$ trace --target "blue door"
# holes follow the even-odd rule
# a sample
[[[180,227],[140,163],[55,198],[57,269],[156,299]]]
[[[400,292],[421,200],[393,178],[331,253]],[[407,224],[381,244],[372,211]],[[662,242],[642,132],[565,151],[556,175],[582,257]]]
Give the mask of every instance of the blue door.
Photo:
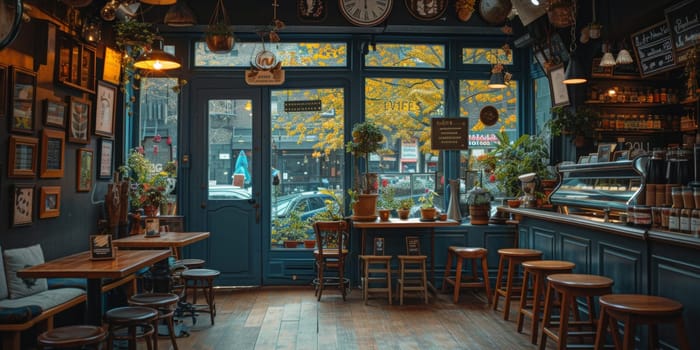
[[[218,270],[222,273],[215,283],[220,286],[253,286],[261,284],[261,241],[262,233],[260,199],[261,174],[260,127],[260,93],[258,89],[237,89],[213,88],[213,86],[234,86],[217,79],[215,83],[208,79],[196,80],[192,83],[193,94],[189,127],[184,134],[190,136],[190,170],[189,200],[185,201],[189,211],[190,229],[210,232],[210,238],[201,244],[191,247],[191,257],[204,256],[206,260],[206,267]]]

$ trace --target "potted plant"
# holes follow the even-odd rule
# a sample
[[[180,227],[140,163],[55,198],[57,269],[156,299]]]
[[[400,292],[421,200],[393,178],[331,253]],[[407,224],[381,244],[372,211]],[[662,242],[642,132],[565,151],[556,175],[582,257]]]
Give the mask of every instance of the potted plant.
[[[119,168],[123,178],[129,181],[130,185],[128,195],[132,210],[139,209],[143,209],[146,216],[156,216],[159,208],[168,201],[166,191],[169,186],[170,173],[164,170],[159,172],[154,171],[155,167],[144,155],[140,147],[131,151],[127,159],[127,164]]]
[[[530,173],[535,173],[539,179],[544,178],[548,175],[549,152],[549,148],[544,137],[524,134],[516,140],[512,142],[504,131],[496,135],[499,141],[498,145],[493,150],[489,152],[489,156],[498,160],[493,171],[494,176],[499,190],[507,197],[516,197],[521,191],[521,185],[518,177],[523,174]]]
[[[471,224],[480,225],[488,224],[491,205],[490,206],[493,196],[488,190],[477,185],[467,192],[466,204],[469,205],[470,220]]]
[[[325,210],[319,212],[309,219],[309,225],[312,226],[313,222],[322,221],[338,221],[345,220],[345,216],[343,206],[344,201],[341,193],[338,193],[331,189],[320,189],[319,193],[330,196],[330,198],[324,200]],[[315,239],[309,239],[304,241],[305,248],[314,248],[316,243]]]
[[[272,239],[276,242],[282,242],[285,248],[293,248],[297,247],[298,243],[308,237],[308,231],[311,230],[311,225],[309,221],[302,218],[302,208],[297,208],[290,212],[288,216],[275,218],[272,223]]]
[[[401,220],[407,220],[410,214],[410,211],[414,204],[414,202],[412,198],[408,197],[409,198],[405,198],[398,201],[398,207],[397,212]]]
[[[378,190],[377,174],[368,172],[370,154],[377,152],[381,147],[384,137],[378,126],[371,121],[367,121],[353,125],[352,138],[346,145],[346,151],[353,154],[354,158],[354,170],[355,174],[354,179],[353,193],[358,198],[352,202],[354,217],[355,220],[361,220],[374,221],[376,217],[377,188]],[[360,159],[364,159],[364,163],[365,176],[360,177]]]
[[[377,203],[378,212],[381,221],[388,221],[391,215],[391,211],[398,208],[398,202],[395,197],[395,188],[388,186],[386,186],[381,188],[381,189]]]
[[[214,53],[219,54],[229,53],[232,49],[234,44],[234,35],[229,23],[228,17],[222,0],[218,0],[209,24],[205,31],[206,37],[205,41],[209,50]]]
[[[552,117],[547,124],[552,135],[556,136],[564,134],[569,134],[573,136],[573,141],[576,147],[582,147],[585,143],[585,139],[591,137],[594,129],[598,123],[599,115],[596,111],[590,108],[581,107],[574,109],[567,107],[554,107],[552,110]]]
[[[431,220],[429,221],[435,220],[437,215],[437,211],[434,205],[434,197],[439,196],[434,190],[426,189],[424,194],[418,199],[421,204],[421,209],[420,207],[421,215],[421,220]]]

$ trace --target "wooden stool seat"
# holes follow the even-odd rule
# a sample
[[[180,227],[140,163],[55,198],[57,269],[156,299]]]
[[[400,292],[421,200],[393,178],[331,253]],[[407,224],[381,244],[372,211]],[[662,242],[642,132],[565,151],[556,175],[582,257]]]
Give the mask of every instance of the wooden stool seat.
[[[403,305],[404,294],[405,292],[416,291],[422,294],[426,305],[428,302],[428,295],[427,272],[426,266],[427,256],[423,255],[398,255],[399,265],[399,276],[397,280],[400,305]]]
[[[363,278],[362,282],[363,290],[363,298],[366,305],[367,303],[369,293],[387,293],[388,297],[388,301],[391,306],[392,302],[392,293],[391,264],[392,256],[376,255],[360,255],[359,258],[361,259],[363,268]],[[370,287],[370,282],[381,282],[385,282],[385,287]],[[384,274],[384,276],[378,276],[378,274]]]
[[[461,287],[470,288],[484,288],[486,292],[487,301],[491,303],[491,297],[490,284],[488,274],[488,267],[487,258],[488,250],[484,248],[475,247],[468,247],[450,246],[448,249],[447,259],[442,287],[442,291],[445,292],[448,284],[454,286],[453,297],[453,302],[458,303]],[[472,267],[472,276],[466,282],[462,280],[462,268],[464,259],[470,260]],[[481,281],[478,279],[476,270],[477,260],[481,261],[482,277]],[[451,277],[452,261],[454,258],[456,261],[455,275]]]
[[[535,260],[522,262],[524,272],[523,277],[523,285],[521,290],[520,303],[517,321],[517,331],[522,332],[524,318],[527,316],[531,319],[531,344],[537,344],[537,331],[540,317],[541,305],[544,299],[546,277],[551,274],[562,273],[571,273],[575,267],[575,264],[567,261],[551,260]],[[532,302],[528,304],[527,292],[531,292]],[[530,276],[532,279],[532,284],[530,284]]]
[[[583,336],[587,335],[595,337],[596,325],[595,309],[592,300],[593,296],[600,296],[611,293],[612,286],[614,282],[612,279],[603,276],[584,274],[552,274],[547,277],[548,284],[546,293],[539,349],[544,350],[546,346],[547,336],[555,341],[558,349],[566,349],[569,345],[567,341],[570,326],[579,328],[587,326],[592,328],[590,332],[577,331],[576,335]],[[578,320],[578,307],[576,297],[585,297],[587,302],[588,320]],[[557,328],[552,328],[552,316],[555,305],[555,297],[557,293],[561,296],[560,301],[559,324]],[[570,308],[572,308],[576,321],[569,321]]]
[[[154,329],[153,325],[158,316],[158,311],[150,307],[138,306],[126,306],[108,310],[104,316],[105,321],[108,325],[109,329],[108,342],[108,349],[112,349],[114,340],[119,339],[128,340],[130,350],[136,349],[136,340],[145,338],[148,350],[152,349],[152,338],[154,334]],[[127,329],[127,334],[117,334],[117,332],[124,329]]]
[[[516,285],[514,280],[516,271],[518,265],[525,261],[540,260],[542,256],[542,252],[534,249],[516,248],[498,249],[499,257],[499,264],[493,298],[492,310],[497,310],[500,297],[504,296],[503,319],[508,321],[510,313],[511,300],[519,298],[522,285]],[[507,265],[506,285],[502,287],[502,280]]]
[[[56,348],[69,348],[101,344],[107,337],[108,333],[102,327],[87,325],[74,325],[56,328],[42,333],[37,339],[39,349],[44,349],[45,347]]]
[[[209,313],[210,315],[211,324],[214,325],[214,320],[216,313],[216,307],[214,299],[214,279],[220,275],[219,271],[211,269],[190,269],[182,272],[182,278],[184,283],[185,295],[183,299],[186,302],[188,291],[192,290],[192,304],[196,307],[199,312]],[[198,290],[201,290],[204,295],[206,301],[206,305],[197,305],[197,296]]]
[[[204,266],[205,262],[203,259],[189,258],[185,259],[177,260],[175,262],[176,265],[183,265],[189,269],[192,269],[201,268]]]
[[[682,316],[683,305],[677,301],[663,297],[637,294],[610,294],[599,297],[600,311],[600,317],[595,345],[595,349],[602,349],[606,331],[609,326],[616,349],[630,350],[635,348],[635,334],[636,326],[640,324],[649,325],[649,347],[658,348],[658,324],[665,323],[674,324],[677,333],[679,349],[689,350],[690,348]],[[624,322],[624,332],[622,345],[619,339],[618,322]]]
[[[173,319],[174,313],[174,307],[180,299],[177,294],[169,293],[144,293],[131,296],[128,301],[130,305],[151,307],[159,311],[159,315],[156,319],[156,333],[154,337],[154,348],[157,349],[157,324],[159,320],[165,320],[168,328],[168,334],[175,350],[178,350],[175,334]]]

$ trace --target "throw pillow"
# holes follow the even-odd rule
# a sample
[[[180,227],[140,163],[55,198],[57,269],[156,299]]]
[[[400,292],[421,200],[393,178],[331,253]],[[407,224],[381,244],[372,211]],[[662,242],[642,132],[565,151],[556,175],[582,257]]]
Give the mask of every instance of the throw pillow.
[[[4,264],[2,260],[2,249],[0,246],[0,300],[8,298],[9,294],[8,291],[5,271],[4,266]]]
[[[21,278],[17,276],[17,271],[21,270],[25,268],[44,263],[44,258],[41,246],[39,244],[27,247],[5,250],[4,255],[6,275],[10,299],[16,299],[35,294],[48,289],[46,278],[37,279],[31,278]]]

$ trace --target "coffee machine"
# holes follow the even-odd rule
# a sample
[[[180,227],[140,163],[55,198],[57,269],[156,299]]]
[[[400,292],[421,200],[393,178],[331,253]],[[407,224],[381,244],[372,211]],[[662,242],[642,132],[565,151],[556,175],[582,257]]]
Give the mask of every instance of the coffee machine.
[[[521,187],[523,195],[520,198],[524,207],[536,207],[537,198],[535,193],[540,186],[540,181],[539,177],[536,173],[532,172],[533,173],[528,173],[518,176],[521,183]]]

